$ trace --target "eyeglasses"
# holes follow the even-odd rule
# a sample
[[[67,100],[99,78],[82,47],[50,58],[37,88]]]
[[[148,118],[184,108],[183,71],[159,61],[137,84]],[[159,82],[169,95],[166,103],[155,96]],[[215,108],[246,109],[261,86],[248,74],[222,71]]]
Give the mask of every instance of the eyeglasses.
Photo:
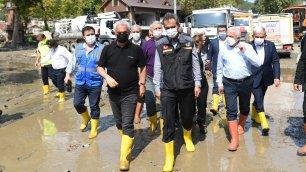
[[[253,36],[256,38],[265,38],[265,36]]]

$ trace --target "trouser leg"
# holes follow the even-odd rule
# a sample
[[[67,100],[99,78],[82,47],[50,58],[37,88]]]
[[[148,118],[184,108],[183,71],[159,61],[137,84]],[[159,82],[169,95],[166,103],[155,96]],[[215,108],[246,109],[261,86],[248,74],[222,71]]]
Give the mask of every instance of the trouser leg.
[[[238,110],[237,104],[238,90],[237,85],[236,83],[225,78],[223,78],[224,90],[225,99],[227,103],[226,107],[227,113],[227,117],[228,121],[232,121],[237,120],[237,116]]]
[[[197,110],[198,112],[197,121],[203,124],[205,124],[206,120],[206,113],[207,103],[208,87],[207,81],[203,83],[201,83],[205,85],[202,85],[201,92],[198,98],[197,99]]]
[[[101,94],[101,87],[97,87],[95,88],[89,88],[88,90],[88,94],[90,109],[91,113],[90,111],[91,117],[93,119],[99,119],[100,115],[100,108],[99,106]]]
[[[174,91],[162,90],[161,91],[161,104],[163,117],[164,121],[163,134],[163,142],[168,143],[174,140],[175,130],[175,119],[177,100],[176,94]]]
[[[178,93],[178,99],[180,114],[182,125],[185,130],[191,130],[193,125],[193,119],[195,112],[195,99],[194,90],[193,88],[191,89],[179,90]]]
[[[122,130],[122,121],[121,104],[121,97],[122,96],[118,95],[109,94],[109,100],[112,111],[115,118],[116,124],[116,126],[118,130]]]
[[[48,76],[48,67],[43,66],[42,68],[41,66],[41,74],[43,85],[49,85]]]
[[[128,95],[121,98],[121,105],[122,123],[122,127],[123,133],[124,135],[128,135],[131,138],[135,137],[134,136],[134,120],[135,110],[136,106],[137,94],[130,94],[132,95]]]
[[[152,78],[148,76],[146,82],[146,86],[145,99],[147,114],[148,117],[154,116],[156,113],[156,103],[155,94],[154,94],[155,92],[154,87],[153,78]]]
[[[248,116],[248,115],[250,111],[250,103],[252,88],[253,84],[253,80],[252,78],[247,80],[239,84],[238,96],[239,98],[239,105],[240,113],[243,115]]]
[[[88,91],[86,87],[85,86],[77,85],[75,87],[74,99],[73,102],[75,108],[78,113],[79,114],[80,114],[84,113],[87,109],[85,105],[85,100],[88,94]]]

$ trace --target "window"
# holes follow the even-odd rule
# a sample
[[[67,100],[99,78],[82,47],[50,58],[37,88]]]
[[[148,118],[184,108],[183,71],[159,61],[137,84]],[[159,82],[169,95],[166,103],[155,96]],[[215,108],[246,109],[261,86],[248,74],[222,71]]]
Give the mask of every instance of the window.
[[[112,0],[112,6],[114,7],[115,6],[119,6],[119,0]]]

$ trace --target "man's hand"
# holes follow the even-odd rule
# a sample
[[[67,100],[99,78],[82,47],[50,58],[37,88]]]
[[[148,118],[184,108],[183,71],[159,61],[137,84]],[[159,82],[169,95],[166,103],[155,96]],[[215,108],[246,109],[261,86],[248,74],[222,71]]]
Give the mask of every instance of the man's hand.
[[[224,86],[222,85],[223,86],[218,86],[219,94],[223,94],[224,92]]]
[[[71,75],[67,73],[66,74],[66,75],[64,79],[65,84],[68,84],[69,81],[71,81]]]
[[[211,71],[206,70],[205,73],[206,77],[210,78],[212,75]]]
[[[302,90],[302,86],[298,84],[294,84],[293,86],[295,91],[301,91]]]
[[[238,47],[242,53],[245,53],[246,49],[244,45],[240,44],[238,44]]]
[[[143,97],[145,95],[146,87],[145,86],[141,84],[139,87],[139,93],[140,97]]]
[[[108,86],[112,88],[114,88],[118,86],[119,84],[111,77],[109,76],[105,78]]]
[[[41,67],[41,65],[39,61],[36,61],[35,64],[36,69],[37,68]]]
[[[275,87],[279,87],[280,85],[280,79],[274,79],[274,85]]]
[[[195,97],[198,98],[201,92],[201,87],[197,87],[197,85],[194,89]]]
[[[160,91],[156,92],[155,91],[155,96],[159,101],[160,99],[161,94]]]

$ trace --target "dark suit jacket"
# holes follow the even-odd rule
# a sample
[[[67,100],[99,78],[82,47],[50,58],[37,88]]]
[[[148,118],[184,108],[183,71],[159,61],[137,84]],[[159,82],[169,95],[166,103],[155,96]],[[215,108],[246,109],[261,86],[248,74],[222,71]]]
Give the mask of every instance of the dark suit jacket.
[[[259,84],[264,84],[265,86],[269,86],[273,84],[274,83],[274,79],[280,79],[280,67],[279,58],[274,43],[269,41],[265,40],[264,45],[265,57],[263,65],[259,67],[252,66],[253,80],[254,78],[253,88],[259,88],[257,87],[261,85]],[[256,48],[254,42],[255,41],[252,41],[251,44],[253,47],[256,52]]]
[[[297,84],[302,85],[303,91],[305,91],[306,89],[306,74],[305,76],[306,72],[306,44],[304,43],[305,39],[302,40],[303,44],[302,43],[303,47],[301,47],[302,53],[300,59],[299,59],[296,71],[294,82],[294,84]]]
[[[211,62],[211,69],[214,76],[216,76],[217,66],[218,61],[219,47],[219,38],[216,38],[212,40],[211,39],[210,44],[208,50],[208,55],[207,53],[208,58]]]

